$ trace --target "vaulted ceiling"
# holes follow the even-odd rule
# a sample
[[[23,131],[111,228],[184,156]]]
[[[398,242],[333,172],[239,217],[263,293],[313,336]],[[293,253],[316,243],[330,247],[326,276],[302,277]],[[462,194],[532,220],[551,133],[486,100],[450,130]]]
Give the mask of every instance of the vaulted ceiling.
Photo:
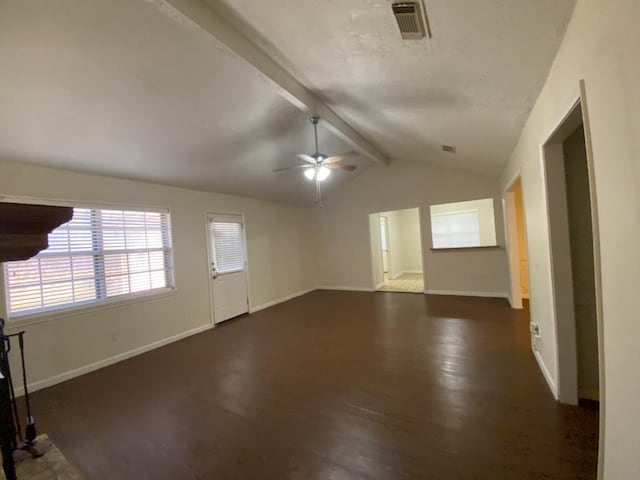
[[[236,0],[225,2],[197,0],[23,0],[0,2],[0,160],[19,161],[306,205],[313,201],[313,188],[298,172],[273,174],[273,168],[299,163],[294,154],[313,151],[313,136],[308,120],[311,110],[325,111],[327,120],[320,125],[321,150],[331,154],[354,149],[361,152],[356,173],[336,172],[325,185],[328,194],[379,160],[433,162],[497,175],[506,160],[546,76],[561,39],[575,0],[457,0],[426,0],[433,38],[415,41],[401,41],[387,0]],[[245,40],[229,44],[219,38],[204,8],[230,24]],[[252,63],[257,51],[264,51],[277,68],[264,61]],[[448,156],[439,151],[442,144],[455,144],[458,153]]]
[[[288,69],[358,131],[378,145],[393,159],[430,162],[497,175],[508,158],[545,80],[567,26],[576,0],[423,0],[432,37],[421,40],[402,40],[391,8],[392,0],[268,0],[207,0],[209,4],[223,12],[241,29]],[[456,155],[444,154],[441,145],[454,145],[457,150]]]

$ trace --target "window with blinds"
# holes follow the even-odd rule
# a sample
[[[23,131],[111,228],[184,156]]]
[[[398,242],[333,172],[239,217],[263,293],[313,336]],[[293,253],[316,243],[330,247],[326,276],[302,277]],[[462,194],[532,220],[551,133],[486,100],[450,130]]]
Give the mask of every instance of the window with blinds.
[[[478,210],[444,213],[432,215],[432,234],[433,248],[451,248],[472,247],[480,245],[480,229],[479,214]]]
[[[241,216],[235,220],[231,216],[219,221],[214,219],[210,222],[210,226],[213,240],[212,245],[216,271],[222,274],[235,272],[244,270],[244,253],[242,223]]]
[[[27,261],[9,262],[5,263],[5,284],[8,311],[10,318],[110,300],[153,290],[173,287],[173,269],[169,214],[165,212],[131,211],[75,208],[72,220],[49,233],[49,247]]]
[[[469,248],[482,247],[497,247],[494,208],[494,198],[489,198],[443,204],[430,205],[430,211],[433,249]]]

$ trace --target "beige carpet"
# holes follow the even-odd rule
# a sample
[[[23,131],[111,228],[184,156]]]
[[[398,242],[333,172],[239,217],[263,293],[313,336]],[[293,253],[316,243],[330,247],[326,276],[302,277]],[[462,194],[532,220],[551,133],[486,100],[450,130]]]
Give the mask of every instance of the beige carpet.
[[[46,452],[42,457],[34,459],[28,453],[20,451],[15,453],[16,471],[19,480],[83,480],[83,478],[71,464],[66,459],[60,451],[48,438],[46,433],[37,437],[36,442],[39,448],[46,448]],[[5,476],[0,467],[0,479],[4,480]]]
[[[424,293],[424,286],[423,275],[419,273],[418,274],[410,273],[406,273],[394,279],[389,279],[385,273],[385,278],[384,285],[378,289],[380,291],[397,292]]]

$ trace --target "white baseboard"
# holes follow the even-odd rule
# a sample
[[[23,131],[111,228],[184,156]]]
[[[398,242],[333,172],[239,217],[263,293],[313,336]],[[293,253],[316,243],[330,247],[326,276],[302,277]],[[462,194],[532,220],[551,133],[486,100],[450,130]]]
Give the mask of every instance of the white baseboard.
[[[374,289],[370,287],[355,287],[335,286],[318,286],[317,289],[322,290],[328,290],[347,291],[370,292],[374,292]]]
[[[376,286],[376,290],[378,290],[384,286],[385,284],[385,282],[382,282],[377,285]]]
[[[490,292],[468,291],[441,290],[435,290],[429,289],[426,292],[427,294],[436,295],[467,296],[478,297],[501,298],[509,298],[508,294],[503,292]]]
[[[67,371],[51,377],[28,384],[29,392],[33,392],[71,379],[91,372],[122,361],[191,336],[213,328],[211,324],[207,324],[155,342],[141,347],[136,348],[79,368]],[[17,387],[15,390],[17,396],[22,396],[24,393],[24,387]]]
[[[287,301],[288,301],[316,290],[316,288],[314,287],[291,294],[269,302],[267,302],[258,306],[250,308],[250,313],[254,313]]]
[[[558,396],[556,383],[553,380],[543,360],[538,351],[533,350],[535,357],[540,369],[541,370],[546,381],[555,399],[558,400]]]

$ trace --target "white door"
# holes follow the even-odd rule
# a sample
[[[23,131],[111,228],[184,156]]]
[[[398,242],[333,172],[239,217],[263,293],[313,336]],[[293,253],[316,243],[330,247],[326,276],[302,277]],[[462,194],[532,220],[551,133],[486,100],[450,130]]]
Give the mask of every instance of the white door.
[[[247,279],[246,270],[244,225],[241,215],[228,215],[214,214],[209,216],[209,234],[211,253],[212,294],[214,309],[214,323],[216,324],[248,312],[249,308]]]

